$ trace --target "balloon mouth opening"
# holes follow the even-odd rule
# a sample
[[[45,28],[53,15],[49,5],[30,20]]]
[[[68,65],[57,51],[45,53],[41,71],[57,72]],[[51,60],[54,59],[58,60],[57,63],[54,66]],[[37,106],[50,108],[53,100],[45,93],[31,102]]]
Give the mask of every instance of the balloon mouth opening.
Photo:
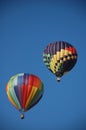
[[[24,114],[21,114],[20,118],[23,119],[24,119]]]

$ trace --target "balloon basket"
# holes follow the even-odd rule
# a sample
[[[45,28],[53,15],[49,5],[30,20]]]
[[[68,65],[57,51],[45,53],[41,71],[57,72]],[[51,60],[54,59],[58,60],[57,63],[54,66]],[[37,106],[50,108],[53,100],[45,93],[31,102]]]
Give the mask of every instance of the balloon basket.
[[[59,77],[57,77],[57,81],[60,82],[61,78]]]
[[[21,114],[20,118],[23,119],[24,119],[24,114]]]

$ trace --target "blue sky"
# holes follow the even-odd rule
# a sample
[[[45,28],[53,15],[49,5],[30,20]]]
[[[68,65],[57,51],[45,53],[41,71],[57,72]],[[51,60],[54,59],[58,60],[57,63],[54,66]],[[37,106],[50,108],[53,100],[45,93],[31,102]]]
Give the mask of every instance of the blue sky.
[[[57,130],[63,129],[62,130],[68,129],[79,130],[86,129],[86,79],[85,75],[86,71],[86,61],[85,57],[86,47],[86,0],[56,0],[37,1],[39,0],[34,1],[18,0],[0,0],[0,62],[0,105],[0,129],[7,130],[7,129],[12,130],[12,129],[17,130],[21,129],[22,130],[38,130],[42,129]],[[7,98],[5,88],[6,90],[6,85],[8,81],[11,76],[22,72],[31,73],[37,75],[42,80],[44,84],[44,88],[45,92],[43,97],[37,105],[27,112],[25,114],[25,119],[23,120],[20,119],[20,114],[10,103]],[[56,82],[56,77],[50,72],[44,64],[42,59],[42,55],[43,51],[47,44],[54,41],[58,41],[63,40],[68,42],[75,46],[77,50],[78,54],[78,59],[77,63],[73,69],[67,75],[63,76],[60,83]]]

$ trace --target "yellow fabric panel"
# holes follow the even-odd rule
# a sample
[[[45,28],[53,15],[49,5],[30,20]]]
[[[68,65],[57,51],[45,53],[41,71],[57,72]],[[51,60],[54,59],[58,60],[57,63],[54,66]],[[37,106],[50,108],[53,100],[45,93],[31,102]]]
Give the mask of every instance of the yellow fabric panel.
[[[57,63],[56,69],[57,71],[59,66],[62,62],[63,64],[63,60],[61,60],[60,59],[61,55],[63,58],[64,53],[64,49],[62,49],[61,52],[57,52],[53,57],[51,60],[50,65],[50,67],[54,74],[56,72],[54,66],[55,68],[55,63]],[[59,59],[60,61],[60,63],[57,62]]]
[[[28,106],[36,93],[36,92],[38,88],[34,86],[33,86],[30,94],[28,98],[25,106],[25,111],[28,107]]]
[[[63,60],[60,59],[60,64],[63,63]]]
[[[69,53],[68,49],[67,51],[66,49],[64,54],[66,57]]]
[[[56,65],[56,71],[58,71],[58,69],[60,65],[60,64],[59,62],[57,67]]]
[[[57,60],[60,60],[60,52],[57,52],[56,55]]]
[[[71,59],[77,59],[77,56],[73,56],[72,54]]]
[[[50,67],[54,74],[55,72],[55,68],[54,67],[56,62],[57,64],[57,60],[60,60],[60,52],[57,52],[53,57],[51,60],[50,65]],[[62,52],[63,54],[63,49]]]
[[[64,49],[61,49],[60,54],[60,58],[62,58],[64,57],[64,53],[65,53]],[[60,64],[64,63],[63,62],[63,61],[64,60],[60,59]]]
[[[50,63],[50,67],[53,72],[54,74],[55,72],[55,68],[54,68],[56,61],[56,56],[55,54],[52,58]]]
[[[67,59],[67,60],[74,59],[72,55],[72,52],[70,51],[68,51],[68,54],[72,56],[68,56]]]
[[[61,49],[60,55],[60,59],[62,57],[64,57],[65,50],[63,49]]]
[[[11,86],[11,82],[9,80],[7,88],[8,92]]]
[[[54,73],[55,73],[54,68],[54,63],[52,62],[50,62],[50,68],[53,72]]]
[[[73,52],[69,51],[69,54],[72,55],[72,53]]]
[[[58,67],[62,64],[59,62],[58,65]]]
[[[64,57],[63,60],[64,61],[68,60]]]
[[[71,56],[69,56],[68,55],[67,60],[70,60],[71,58]]]
[[[55,64],[57,60],[57,58],[56,53],[53,57],[54,59]]]
[[[55,63],[54,55],[51,60],[52,63]]]

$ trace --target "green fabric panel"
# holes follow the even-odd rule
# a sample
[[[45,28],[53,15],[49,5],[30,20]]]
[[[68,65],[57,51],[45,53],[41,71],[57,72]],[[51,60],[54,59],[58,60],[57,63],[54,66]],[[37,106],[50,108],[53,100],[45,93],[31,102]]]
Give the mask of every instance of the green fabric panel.
[[[13,99],[17,105],[20,110],[21,108],[20,104],[16,96],[14,89],[14,87],[12,87],[10,88],[10,92],[11,94]]]
[[[8,92],[11,99],[17,107],[17,109],[19,109],[18,105],[15,101],[10,91]]]
[[[17,76],[13,76],[10,80],[8,84],[9,88],[10,96],[11,94],[12,99],[16,105],[17,105],[18,109],[22,109],[21,108],[20,104],[16,96],[14,89],[15,84],[14,80],[16,77]]]

